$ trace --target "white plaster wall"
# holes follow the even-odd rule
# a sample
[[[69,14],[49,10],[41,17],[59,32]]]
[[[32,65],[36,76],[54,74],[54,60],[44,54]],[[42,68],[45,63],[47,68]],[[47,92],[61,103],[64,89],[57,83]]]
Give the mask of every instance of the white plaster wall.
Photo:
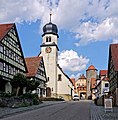
[[[103,90],[106,88],[107,89],[109,90],[109,86],[108,88],[106,87],[105,87],[105,83],[109,83],[108,84],[110,83],[107,81],[102,81],[101,88],[101,96],[103,94]]]
[[[54,42],[57,44],[57,40],[58,40],[57,36],[52,34],[45,34],[47,35],[43,36],[42,44],[45,43],[46,44],[50,44]],[[50,37],[49,36],[51,37],[51,42],[46,42],[46,37]]]
[[[56,46],[50,46],[51,48],[51,52],[50,53],[46,53],[46,46],[43,47],[41,47],[41,56],[43,56],[44,63],[47,77],[49,77],[49,81],[47,83],[47,87],[50,87],[51,89],[51,93],[53,94],[57,93],[57,61],[58,57],[57,59],[58,55],[58,52]],[[42,40],[43,38],[43,43],[50,45],[48,44],[50,44],[54,42],[57,44],[57,36],[52,34],[48,34],[48,35],[43,36]],[[51,42],[46,42],[46,36],[51,36]],[[47,46],[48,48],[49,46]]]
[[[57,93],[60,94],[66,94],[71,95],[71,88],[73,88],[72,84],[67,77],[63,74],[61,70],[57,67],[57,73],[62,75],[62,80],[60,81],[58,81],[58,88]]]

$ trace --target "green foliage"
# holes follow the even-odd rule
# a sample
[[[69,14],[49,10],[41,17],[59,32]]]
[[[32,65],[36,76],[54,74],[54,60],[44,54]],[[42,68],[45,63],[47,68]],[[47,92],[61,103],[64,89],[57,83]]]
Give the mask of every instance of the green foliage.
[[[27,93],[22,95],[19,97],[24,98],[30,99],[37,98],[38,100],[38,94],[34,93],[36,94]]]
[[[21,73],[17,73],[13,78],[11,81],[11,85],[15,88],[20,87],[26,87],[27,85],[27,81],[26,77],[22,74]]]
[[[12,95],[13,94],[9,93],[2,92],[1,94],[0,92],[0,97],[11,97]]]
[[[29,80],[27,86],[27,91],[33,92],[32,91],[37,89],[37,87],[41,84],[37,81],[33,80]]]
[[[39,100],[35,97],[33,99],[33,103],[34,105],[38,105],[39,104]]]
[[[17,89],[16,92],[16,96],[20,95],[19,94],[19,90],[22,88],[27,86],[28,82],[27,78],[25,78],[27,77],[20,73],[17,73],[13,78],[11,81],[11,83],[12,87]]]

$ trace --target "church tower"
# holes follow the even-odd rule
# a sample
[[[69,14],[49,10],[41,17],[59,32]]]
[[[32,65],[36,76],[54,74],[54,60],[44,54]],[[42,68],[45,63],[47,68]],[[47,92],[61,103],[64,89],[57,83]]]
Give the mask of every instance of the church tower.
[[[47,86],[46,94],[48,94],[45,96],[50,97],[57,97],[57,70],[58,54],[58,46],[57,44],[59,36],[58,35],[58,30],[56,25],[51,22],[51,13],[50,16],[50,22],[46,24],[43,28],[42,43],[41,47],[40,45],[41,49],[41,53],[40,56],[43,56],[44,63],[46,71],[47,79],[48,79]]]

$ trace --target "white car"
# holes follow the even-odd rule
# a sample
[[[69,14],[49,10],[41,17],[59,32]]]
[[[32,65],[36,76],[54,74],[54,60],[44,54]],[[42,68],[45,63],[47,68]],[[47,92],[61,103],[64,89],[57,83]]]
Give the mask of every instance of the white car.
[[[76,100],[80,101],[79,100],[79,98],[78,94],[75,94],[73,97],[74,102]]]

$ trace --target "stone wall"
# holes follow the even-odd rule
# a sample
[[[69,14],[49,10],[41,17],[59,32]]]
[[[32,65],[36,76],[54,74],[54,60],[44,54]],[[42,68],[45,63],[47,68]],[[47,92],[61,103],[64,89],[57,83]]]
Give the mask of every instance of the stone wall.
[[[24,105],[28,106],[26,105],[32,105],[33,103],[32,99],[26,99],[11,97],[1,97],[0,100],[0,106],[3,107],[21,107],[22,105],[26,106]]]

